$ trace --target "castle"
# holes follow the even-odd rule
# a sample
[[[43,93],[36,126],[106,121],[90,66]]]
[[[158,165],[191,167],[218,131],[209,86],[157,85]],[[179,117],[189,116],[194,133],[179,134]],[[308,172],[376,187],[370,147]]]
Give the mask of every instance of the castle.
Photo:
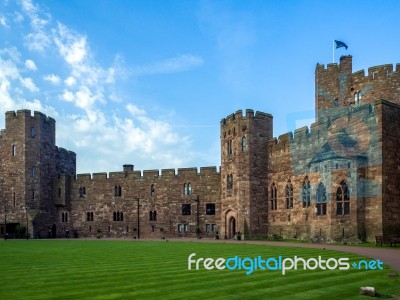
[[[136,171],[132,165],[124,165],[122,172],[76,174],[76,154],[55,145],[55,120],[39,112],[32,114],[27,110],[6,112],[5,128],[0,135],[1,162],[0,169],[0,234],[11,236],[25,230],[34,238],[65,237],[66,232],[84,237],[97,237],[157,238],[180,237],[239,238],[284,237],[315,241],[371,241],[378,235],[400,235],[400,96],[400,65],[383,65],[369,68],[366,75],[363,70],[352,74],[352,56],[342,56],[339,64],[317,65],[315,73],[315,90],[316,119],[311,128],[303,127],[274,139],[273,134],[273,117],[267,113],[240,110],[221,120],[221,167],[188,168]]]

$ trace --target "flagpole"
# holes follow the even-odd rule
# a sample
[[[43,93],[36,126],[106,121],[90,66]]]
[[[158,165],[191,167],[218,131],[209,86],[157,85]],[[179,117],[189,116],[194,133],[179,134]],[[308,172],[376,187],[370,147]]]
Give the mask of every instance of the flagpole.
[[[332,51],[333,49],[332,63],[334,63],[334,49],[335,49],[334,45],[335,43],[333,39],[333,43],[332,46],[333,44]]]

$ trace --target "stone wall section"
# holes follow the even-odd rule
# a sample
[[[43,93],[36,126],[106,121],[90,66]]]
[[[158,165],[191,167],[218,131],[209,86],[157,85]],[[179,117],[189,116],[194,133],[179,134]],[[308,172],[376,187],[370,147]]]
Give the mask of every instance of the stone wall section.
[[[202,167],[198,173],[197,168],[178,169],[177,173],[172,169],[162,169],[160,175],[158,170],[135,171],[87,174],[78,174],[76,178],[70,180],[71,198],[70,202],[66,201],[59,206],[58,215],[57,234],[62,235],[67,230],[77,230],[81,236],[94,237],[99,235],[109,237],[122,237],[137,238],[139,233],[140,237],[154,238],[171,237],[197,237],[196,227],[199,226],[201,237],[215,237],[216,233],[211,230],[215,227],[215,231],[220,231],[220,174],[215,167]],[[190,204],[190,215],[182,215],[182,204]],[[214,214],[207,214],[206,209],[208,203],[215,206]],[[190,194],[184,194],[184,184],[192,186]],[[62,222],[62,213],[69,213],[68,221]],[[115,196],[115,187],[121,187],[121,196]],[[156,212],[156,220],[150,219],[150,212]],[[120,214],[119,220],[114,220],[114,212]],[[60,185],[64,185],[65,178],[59,178]],[[85,188],[85,195],[80,194],[81,188]],[[138,223],[138,198],[139,200],[139,226]],[[197,208],[197,197],[200,203]],[[93,214],[93,219],[87,214]],[[197,209],[199,216],[197,220]]]

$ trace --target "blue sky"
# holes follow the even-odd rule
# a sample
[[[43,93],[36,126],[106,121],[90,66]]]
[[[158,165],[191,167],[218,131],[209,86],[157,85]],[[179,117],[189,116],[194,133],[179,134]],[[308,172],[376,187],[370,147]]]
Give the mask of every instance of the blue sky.
[[[336,61],[344,54],[353,54],[353,72],[376,65],[400,62],[400,30],[400,1],[131,1],[73,0],[29,1],[6,1],[0,3],[0,127],[4,129],[4,111],[26,108],[43,112],[57,119],[57,145],[77,152],[77,173],[122,170],[122,164],[131,163],[139,170],[220,165],[219,124],[221,119],[239,109],[249,108],[274,115],[274,136],[279,135],[309,123],[314,116],[314,73],[316,63],[332,63],[332,39],[345,41],[349,47],[347,51],[342,48],[335,52]]]

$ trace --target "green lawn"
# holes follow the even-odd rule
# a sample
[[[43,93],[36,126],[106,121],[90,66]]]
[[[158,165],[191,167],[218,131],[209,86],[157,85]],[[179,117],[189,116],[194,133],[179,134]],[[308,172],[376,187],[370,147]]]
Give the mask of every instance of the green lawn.
[[[151,298],[164,299],[299,299],[347,299],[352,298],[369,299],[358,295],[360,286],[374,286],[381,298],[388,298],[392,295],[400,295],[400,277],[388,278],[387,274],[395,272],[384,265],[384,270],[355,270],[351,266],[350,270],[289,270],[285,276],[279,271],[268,271],[256,270],[250,275],[246,275],[244,270],[188,270],[188,256],[195,251],[196,257],[227,258],[236,256],[243,257],[256,257],[260,255],[264,258],[282,256],[283,258],[296,256],[306,258],[322,256],[326,259],[331,258],[349,257],[351,263],[363,258],[355,255],[326,250],[288,247],[278,247],[258,245],[218,243],[172,242],[162,241],[103,240],[9,240],[0,242],[0,299],[147,299]]]

